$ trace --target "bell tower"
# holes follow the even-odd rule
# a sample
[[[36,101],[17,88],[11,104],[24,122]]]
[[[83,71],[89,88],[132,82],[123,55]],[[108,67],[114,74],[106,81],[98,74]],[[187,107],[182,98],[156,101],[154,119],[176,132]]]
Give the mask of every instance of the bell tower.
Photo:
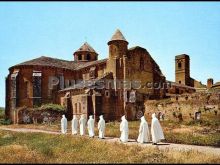
[[[190,60],[189,56],[185,54],[180,54],[182,55],[177,55],[175,58],[175,81],[176,83],[186,85],[191,86],[190,77]]]
[[[123,35],[119,29],[116,30],[116,31],[109,42],[108,41],[109,49],[109,58],[113,58],[114,57],[119,58],[124,56],[127,52],[128,47],[128,43]]]
[[[108,43],[109,49],[109,58],[107,62],[107,66],[106,68],[107,72],[111,72],[113,73],[114,87],[115,91],[115,95],[117,95],[118,96],[116,100],[115,99],[116,109],[114,110],[117,110],[119,116],[123,115],[127,115],[126,105],[127,103],[126,99],[125,99],[127,95],[127,90],[122,86],[117,83],[117,81],[118,79],[121,83],[121,80],[126,80],[126,76],[127,72],[126,73],[127,67],[127,59],[128,43],[123,35],[119,29],[118,28]],[[121,99],[125,100],[122,103]],[[118,87],[118,86],[120,86],[119,90]]]
[[[124,63],[123,65],[124,57],[126,56],[128,48],[128,43],[123,35],[119,29],[118,28],[108,43],[109,49],[109,58],[107,64],[107,70],[113,72],[114,79],[115,78],[122,79],[124,78],[123,73],[123,69]]]
[[[214,83],[212,82],[214,82],[213,79],[214,78],[211,78],[207,79],[207,88],[210,89],[212,87]]]
[[[75,51],[73,55],[74,55],[74,61],[82,61],[87,62],[94,61],[98,59],[98,55],[94,49],[86,42],[76,51]]]

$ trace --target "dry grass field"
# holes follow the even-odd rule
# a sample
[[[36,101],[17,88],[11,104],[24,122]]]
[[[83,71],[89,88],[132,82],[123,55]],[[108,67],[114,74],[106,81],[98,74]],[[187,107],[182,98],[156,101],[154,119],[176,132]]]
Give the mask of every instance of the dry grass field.
[[[109,143],[104,141],[100,141],[96,139],[90,139],[86,137],[71,136],[71,121],[68,121],[68,135],[57,135],[41,133],[28,133],[5,131],[0,130],[0,162],[3,163],[110,163],[108,162],[115,163],[220,163],[220,158],[209,153],[206,154],[195,151],[180,151],[168,150],[164,151],[153,148],[134,146],[129,146],[117,143]],[[205,111],[201,108],[202,114],[201,119],[197,121],[194,120],[190,117],[189,112],[193,114],[194,110],[189,104],[180,104],[181,110],[176,110],[172,105],[162,108],[164,109],[151,108],[145,115],[150,129],[151,121],[151,113],[161,111],[166,111],[165,119],[160,122],[164,131],[165,137],[165,142],[173,143],[220,147],[220,113],[216,114],[212,111]],[[28,128],[59,132],[60,132],[60,122],[56,121],[50,125],[46,124],[32,124],[6,125],[0,124],[0,127],[15,128]],[[119,137],[120,133],[119,128],[120,122],[110,122],[106,124],[106,136],[111,137]],[[129,139],[137,139],[140,121],[129,121]],[[183,113],[183,121],[180,122],[173,114],[173,112]],[[98,136],[97,122],[95,132]],[[5,114],[1,113],[2,118]]]
[[[181,123],[177,121],[172,120],[168,120],[160,121],[161,124],[164,131],[165,137],[166,138],[165,142],[184,144],[200,145],[205,146],[220,146],[220,113],[216,116],[213,114],[208,113],[203,115],[203,118],[199,121],[195,121],[189,120],[181,122]],[[13,128],[31,128],[52,131],[60,132],[60,124],[61,123],[57,122],[50,125],[44,124],[30,124],[8,125],[4,125],[4,127]],[[120,122],[109,122],[111,123],[106,123],[106,136],[111,137],[119,137],[120,133],[119,128]],[[138,132],[140,121],[129,121],[129,138],[133,139],[137,139],[138,135]],[[68,133],[71,133],[71,121],[68,121]],[[151,120],[148,118],[147,120],[150,128]],[[97,124],[96,122],[96,135],[98,135]]]
[[[58,135],[39,133],[23,133],[4,131],[0,131],[0,162],[3,163],[107,163],[111,162],[112,163],[219,163],[220,159],[219,157],[207,154],[203,154],[199,152],[191,151],[182,151],[178,152],[169,150],[165,151],[161,151],[157,149],[149,148],[143,148],[139,146],[129,146],[117,143],[108,143],[104,141],[100,141],[96,139],[90,139],[86,137],[74,137],[70,135]]]

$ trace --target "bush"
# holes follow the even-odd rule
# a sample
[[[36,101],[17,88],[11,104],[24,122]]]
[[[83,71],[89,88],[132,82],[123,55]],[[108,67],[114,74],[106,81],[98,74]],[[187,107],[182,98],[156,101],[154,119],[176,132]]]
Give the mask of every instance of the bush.
[[[49,122],[47,123],[53,122],[57,120],[60,120],[61,115],[65,113],[66,110],[65,107],[61,106],[62,105],[55,104],[49,103],[51,104],[44,104],[40,107],[34,108],[28,108],[26,107],[20,108],[19,113],[19,123],[26,123],[24,124],[31,123],[42,123]]]
[[[0,119],[5,118],[5,112],[4,108],[0,108]]]
[[[0,119],[0,124],[3,125],[8,125],[12,124],[12,121],[9,119]]]
[[[60,112],[65,111],[65,108],[62,106],[58,104],[54,104],[50,103],[51,104],[45,104],[43,105],[38,109],[43,110],[50,110],[59,111]]]

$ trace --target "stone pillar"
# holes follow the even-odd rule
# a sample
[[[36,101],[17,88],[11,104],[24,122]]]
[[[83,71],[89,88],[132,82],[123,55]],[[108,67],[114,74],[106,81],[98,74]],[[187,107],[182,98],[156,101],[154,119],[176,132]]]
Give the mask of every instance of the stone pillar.
[[[127,67],[127,56],[125,55],[123,55],[123,80],[126,81],[127,79],[127,73],[126,75]],[[123,99],[124,103],[123,107],[124,109],[124,113],[126,116],[127,117],[126,102],[125,98]],[[123,85],[124,95],[125,93],[127,89],[126,90],[124,86]]]
[[[93,93],[92,98],[93,112],[93,117],[95,120],[96,122],[96,95],[94,94]]]
[[[112,60],[112,65],[111,63],[112,67],[113,76],[114,84],[114,89],[116,92],[117,88],[117,59],[115,56]]]
[[[5,77],[5,114],[6,118],[10,118],[10,111],[9,113],[10,109],[9,103],[10,101],[9,102],[10,98],[9,85],[10,87],[9,81],[9,77],[7,77],[9,76]]]
[[[82,60],[85,60],[85,54],[82,54]]]
[[[99,115],[102,115],[100,114],[101,112],[101,104],[100,106],[101,102],[100,104],[101,97],[102,97],[100,93],[93,93],[92,98],[93,112],[93,116],[96,122],[97,121],[99,120]]]

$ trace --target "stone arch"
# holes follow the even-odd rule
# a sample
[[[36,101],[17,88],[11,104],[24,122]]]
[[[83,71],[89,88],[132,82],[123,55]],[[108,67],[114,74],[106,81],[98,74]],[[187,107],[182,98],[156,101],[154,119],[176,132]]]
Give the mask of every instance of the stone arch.
[[[82,55],[80,54],[78,54],[78,60],[82,60]]]
[[[180,62],[178,62],[178,69],[181,69],[182,67],[182,63]]]

